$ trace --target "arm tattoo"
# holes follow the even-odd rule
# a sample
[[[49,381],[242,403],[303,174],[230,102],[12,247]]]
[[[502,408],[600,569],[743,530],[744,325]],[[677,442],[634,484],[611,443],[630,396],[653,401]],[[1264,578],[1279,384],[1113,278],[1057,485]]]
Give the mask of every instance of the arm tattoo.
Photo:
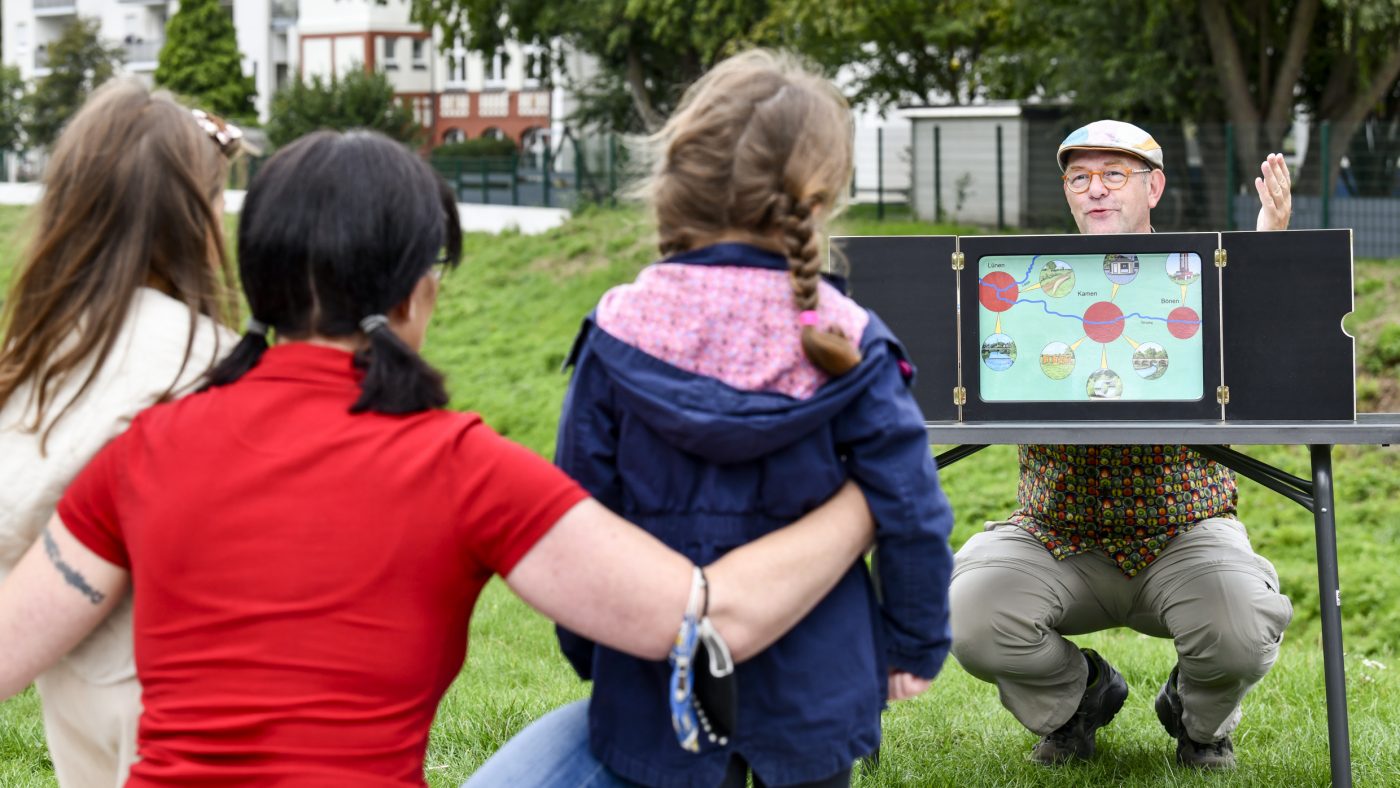
[[[66,563],[61,557],[58,546],[47,527],[42,535],[47,555],[57,571],[62,574],[66,583],[72,586],[89,599],[93,605],[98,605],[105,599],[106,594],[91,587],[81,573]]]

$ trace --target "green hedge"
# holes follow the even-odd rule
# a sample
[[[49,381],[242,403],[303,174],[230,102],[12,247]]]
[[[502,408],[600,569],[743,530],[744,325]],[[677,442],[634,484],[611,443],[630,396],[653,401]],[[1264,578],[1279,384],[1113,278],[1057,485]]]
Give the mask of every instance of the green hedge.
[[[504,158],[513,157],[518,154],[518,149],[514,141],[504,138],[482,137],[439,145],[432,150],[432,157],[437,158],[453,159],[462,158]]]

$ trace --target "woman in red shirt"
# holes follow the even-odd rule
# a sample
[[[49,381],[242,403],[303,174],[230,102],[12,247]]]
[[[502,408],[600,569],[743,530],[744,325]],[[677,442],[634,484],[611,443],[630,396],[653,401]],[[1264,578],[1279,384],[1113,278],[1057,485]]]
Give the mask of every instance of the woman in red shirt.
[[[246,197],[239,239],[241,276],[254,320],[235,351],[212,372],[207,391],[148,410],[94,459],[67,491],[43,537],[0,590],[0,698],[11,696],[100,621],[130,582],[134,598],[135,655],[145,704],[130,785],[247,784],[419,785],[432,713],[464,661],[469,614],[484,583],[495,573],[532,606],[576,632],[647,659],[663,659],[695,591],[691,562],[609,512],[548,462],[497,435],[474,414],[447,411],[442,378],[418,356],[439,288],[435,264],[456,265],[462,245],[455,201],[443,181],[405,148],[377,134],[320,132],[286,147],[265,165]],[[848,485],[827,506],[788,528],[726,555],[708,567],[708,615],[740,660],[763,649],[806,613],[858,558],[874,532],[862,497]]]

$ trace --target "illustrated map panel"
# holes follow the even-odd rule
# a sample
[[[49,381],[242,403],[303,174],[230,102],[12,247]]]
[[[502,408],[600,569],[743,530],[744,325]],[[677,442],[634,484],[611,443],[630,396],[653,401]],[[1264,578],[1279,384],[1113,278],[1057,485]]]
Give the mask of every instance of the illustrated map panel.
[[[979,259],[980,398],[985,402],[1141,401],[1198,401],[1203,397],[1202,260],[1195,252],[1089,255],[986,255]]]

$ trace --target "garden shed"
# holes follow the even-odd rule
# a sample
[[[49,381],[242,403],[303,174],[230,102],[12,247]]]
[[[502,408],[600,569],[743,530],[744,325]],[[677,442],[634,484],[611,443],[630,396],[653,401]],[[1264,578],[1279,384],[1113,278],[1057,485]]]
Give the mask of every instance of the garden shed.
[[[929,221],[946,220],[997,227],[1062,230],[1072,226],[1060,185],[1060,174],[1054,158],[1059,142],[1074,128],[1064,105],[994,102],[979,105],[905,107],[898,112],[911,122],[910,154],[912,175],[911,204],[917,219]]]

